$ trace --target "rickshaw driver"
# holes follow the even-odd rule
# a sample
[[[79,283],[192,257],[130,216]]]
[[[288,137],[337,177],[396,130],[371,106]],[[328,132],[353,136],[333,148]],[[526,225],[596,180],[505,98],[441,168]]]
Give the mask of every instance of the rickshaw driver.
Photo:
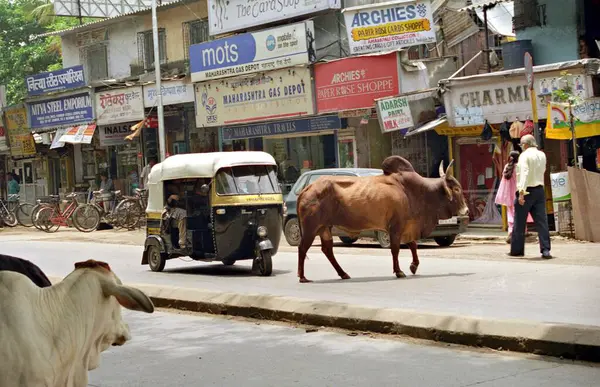
[[[183,209],[178,206],[180,200],[179,191],[178,187],[172,183],[167,186],[167,191],[169,196],[167,198],[167,205],[165,206],[165,210],[170,218],[177,220],[177,226],[179,233],[179,239],[178,243],[180,249],[185,249],[186,245],[186,236],[187,232],[186,221],[187,212]]]

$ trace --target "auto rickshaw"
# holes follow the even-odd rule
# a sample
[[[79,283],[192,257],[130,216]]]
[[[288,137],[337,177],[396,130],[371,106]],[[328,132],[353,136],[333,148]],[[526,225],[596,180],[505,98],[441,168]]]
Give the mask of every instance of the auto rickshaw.
[[[284,206],[280,185],[277,179],[277,164],[272,156],[264,152],[216,152],[212,153],[182,154],[171,156],[153,167],[148,177],[147,231],[141,265],[148,264],[152,271],[160,272],[164,269],[166,261],[178,257],[188,256],[195,260],[206,262],[220,261],[226,265],[233,265],[236,261],[253,259],[252,270],[263,276],[270,276],[272,272],[272,258],[277,252],[281,238],[284,213]]]

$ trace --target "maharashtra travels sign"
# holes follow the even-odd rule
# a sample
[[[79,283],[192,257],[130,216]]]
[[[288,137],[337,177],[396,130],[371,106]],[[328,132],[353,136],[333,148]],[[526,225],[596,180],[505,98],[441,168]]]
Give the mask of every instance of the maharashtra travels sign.
[[[197,82],[258,72],[312,63],[316,59],[314,26],[312,21],[299,23],[261,31],[236,35],[229,37],[193,45],[190,48],[190,70],[192,82]]]
[[[332,9],[340,9],[340,0],[208,0],[208,6],[209,32],[211,36],[220,35],[225,33],[249,29],[250,28],[274,22],[282,22],[288,19],[315,14],[324,11]]]
[[[351,54],[358,54],[374,52],[395,50],[412,46],[432,43],[436,42],[435,26],[433,20],[431,3],[427,0],[406,2],[406,1],[348,8],[343,11]]]

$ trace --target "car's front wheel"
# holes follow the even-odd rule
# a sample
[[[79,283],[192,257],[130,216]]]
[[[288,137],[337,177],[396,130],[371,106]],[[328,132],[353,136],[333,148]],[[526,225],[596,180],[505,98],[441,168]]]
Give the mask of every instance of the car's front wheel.
[[[300,244],[301,236],[300,228],[298,218],[292,218],[287,221],[284,228],[284,235],[288,244],[291,246],[297,246]]]
[[[450,235],[452,236],[436,237],[434,238],[435,242],[441,247],[448,247],[452,245],[456,239],[457,235]]]

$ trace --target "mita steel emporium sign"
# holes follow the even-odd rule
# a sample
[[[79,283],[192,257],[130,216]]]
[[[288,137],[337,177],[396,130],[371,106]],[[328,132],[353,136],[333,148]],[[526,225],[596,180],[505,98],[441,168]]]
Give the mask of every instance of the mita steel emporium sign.
[[[343,11],[351,54],[361,54],[375,52],[395,50],[412,46],[432,43],[436,43],[436,37],[433,20],[431,2],[426,0],[407,2],[405,1],[348,8]]]
[[[89,122],[94,119],[93,104],[90,94],[88,92],[72,95],[36,102],[32,102],[27,104],[29,111],[31,129],[48,128],[59,126],[63,126],[85,122]]]
[[[274,22],[281,22],[288,19],[300,16],[305,16],[332,9],[340,9],[340,0],[208,0],[208,7],[209,31],[211,36],[220,35],[225,33],[239,31]]]
[[[306,22],[255,32],[242,34],[190,46],[190,69],[192,82],[197,82],[252,73],[262,71],[267,71],[287,67],[312,63],[316,58],[313,21]]]

